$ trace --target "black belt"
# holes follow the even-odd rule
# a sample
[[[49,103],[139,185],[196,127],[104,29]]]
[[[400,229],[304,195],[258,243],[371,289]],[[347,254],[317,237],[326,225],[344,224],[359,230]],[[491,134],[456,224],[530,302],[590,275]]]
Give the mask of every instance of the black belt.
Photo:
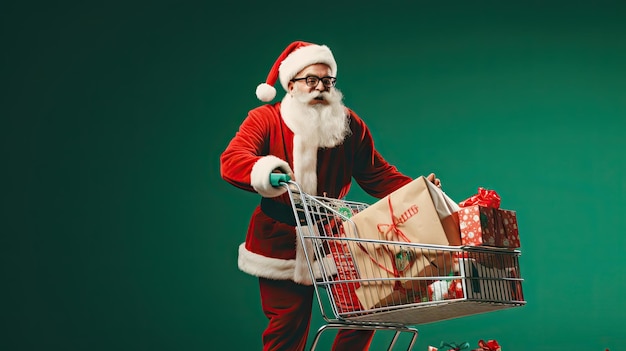
[[[296,222],[293,209],[291,205],[286,204],[278,202],[268,198],[263,197],[260,204],[261,210],[265,214],[275,220],[292,226],[296,226]],[[298,214],[303,218],[303,214],[298,211]]]

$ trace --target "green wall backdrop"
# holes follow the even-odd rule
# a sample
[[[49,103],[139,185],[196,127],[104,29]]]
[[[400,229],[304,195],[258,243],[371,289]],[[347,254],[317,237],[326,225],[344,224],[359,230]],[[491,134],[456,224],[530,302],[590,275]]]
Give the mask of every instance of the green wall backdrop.
[[[474,194],[479,186],[496,190],[502,196],[502,208],[517,210],[522,241],[521,265],[527,306],[421,326],[416,350],[426,350],[429,344],[497,339],[506,351],[537,350],[619,350],[624,348],[624,271],[626,176],[626,3],[620,1],[414,1],[297,3],[278,1],[187,2],[181,1],[77,2],[4,3],[0,5],[2,106],[2,194],[0,350],[259,350],[265,319],[260,310],[255,279],[237,270],[237,248],[244,238],[248,217],[259,198],[226,184],[219,176],[219,156],[247,112],[260,104],[253,93],[282,49],[294,39],[330,45],[339,64],[338,85],[350,105],[369,123],[380,151],[402,171],[414,177],[436,171],[449,195],[459,201]],[[350,199],[373,202],[355,186]],[[315,329],[323,323],[317,314],[312,322]],[[384,336],[374,343],[382,348]]]

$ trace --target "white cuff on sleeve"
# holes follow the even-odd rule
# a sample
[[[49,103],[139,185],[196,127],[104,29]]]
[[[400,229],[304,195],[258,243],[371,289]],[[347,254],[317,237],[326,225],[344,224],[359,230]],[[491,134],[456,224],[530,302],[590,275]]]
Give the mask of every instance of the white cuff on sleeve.
[[[261,196],[270,198],[279,196],[286,192],[286,188],[282,186],[275,187],[270,184],[270,175],[276,168],[280,169],[285,173],[293,173],[287,162],[273,155],[269,155],[261,158],[253,165],[250,175],[251,185]]]

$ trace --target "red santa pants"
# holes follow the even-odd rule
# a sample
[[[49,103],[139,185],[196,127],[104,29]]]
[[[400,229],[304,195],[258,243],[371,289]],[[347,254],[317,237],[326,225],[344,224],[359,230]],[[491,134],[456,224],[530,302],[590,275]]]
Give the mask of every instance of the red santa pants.
[[[314,290],[313,286],[304,286],[289,280],[272,280],[259,278],[262,309],[269,321],[268,325],[262,336],[264,351],[301,351],[305,349],[310,325]],[[333,344],[332,351],[352,351],[367,350],[371,342],[374,332],[365,330],[339,330]]]

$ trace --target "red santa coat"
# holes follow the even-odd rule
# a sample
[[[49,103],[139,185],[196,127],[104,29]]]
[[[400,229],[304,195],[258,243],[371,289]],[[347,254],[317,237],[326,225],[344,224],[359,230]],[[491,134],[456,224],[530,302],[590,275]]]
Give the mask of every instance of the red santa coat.
[[[352,110],[346,109],[351,131],[342,144],[331,148],[319,148],[314,145],[309,145],[300,136],[292,132],[281,115],[279,103],[264,105],[251,110],[238,131],[221,156],[221,174],[224,180],[239,188],[263,195],[263,208],[259,204],[252,214],[245,242],[239,248],[238,266],[241,270],[252,275],[273,279],[292,280],[301,284],[312,284],[301,245],[295,234],[294,220],[289,198],[284,187],[272,187],[269,181],[269,174],[277,168],[287,172],[292,170],[296,180],[307,194],[323,194],[328,197],[342,198],[349,192],[352,177],[365,192],[379,199],[410,182],[411,178],[399,172],[396,167],[389,164],[376,150],[368,127]]]

